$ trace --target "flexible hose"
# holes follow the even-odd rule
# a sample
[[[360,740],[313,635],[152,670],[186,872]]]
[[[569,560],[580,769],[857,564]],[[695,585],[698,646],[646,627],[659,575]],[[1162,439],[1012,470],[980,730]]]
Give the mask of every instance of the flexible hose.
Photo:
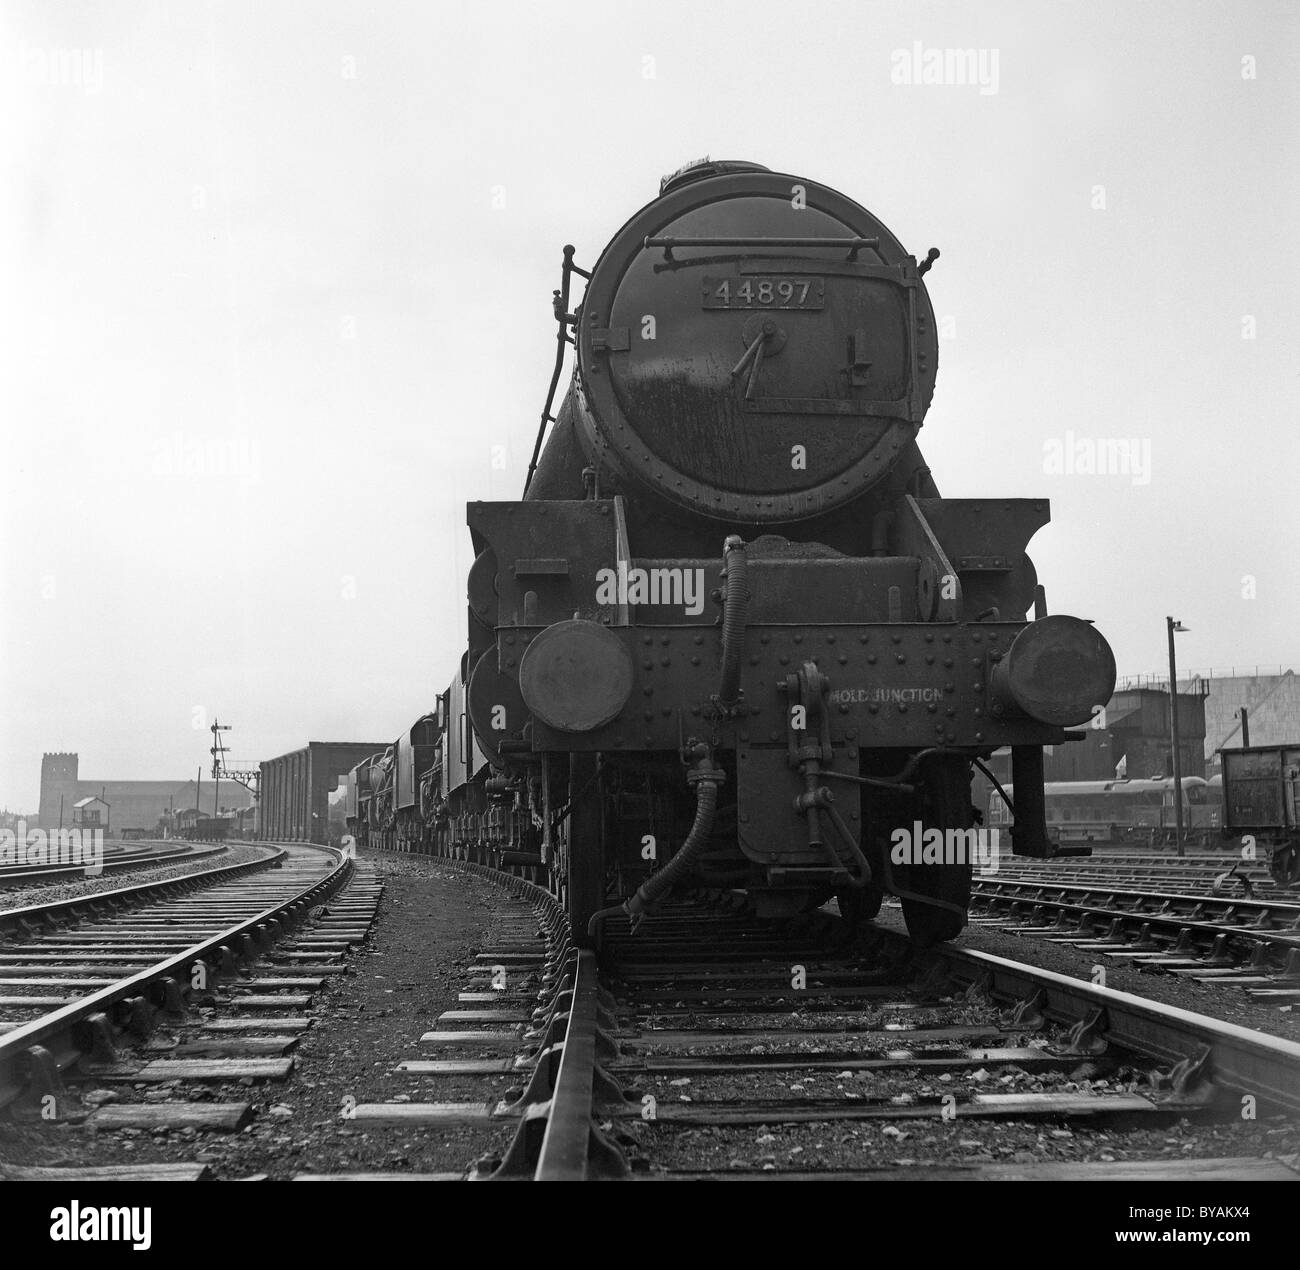
[[[715,781],[702,779],[697,786],[695,819],[687,838],[665,867],[653,873],[639,889],[628,903],[629,916],[633,916],[663,898],[688,870],[707,843],[712,830],[719,794],[718,785]]]
[[[741,665],[749,595],[747,585],[747,561],[744,542],[738,535],[731,535],[724,542],[724,562],[726,575],[723,606],[722,639],[722,671],[718,697],[718,704],[729,711],[738,701]]]
[[[696,805],[694,823],[683,844],[664,868],[655,872],[627,901],[596,911],[589,920],[588,933],[595,938],[600,922],[607,917],[622,914],[630,917],[634,932],[646,910],[669,892],[706,846],[712,831],[718,800],[718,789],[725,774],[704,754],[696,763],[687,779],[696,786]],[[722,668],[717,703],[724,711],[731,712],[738,702],[741,665],[748,604],[747,567],[744,540],[737,535],[730,535],[724,542],[724,566],[726,575],[723,603],[722,641]]]
[[[593,937],[600,921],[607,917],[622,914],[630,918],[635,928],[643,914],[655,903],[666,895],[689,868],[708,842],[713,826],[722,774],[721,770],[710,768],[693,775],[697,777],[695,818],[691,829],[682,845],[665,867],[651,875],[632,897],[623,903],[600,910],[591,917],[588,930]]]

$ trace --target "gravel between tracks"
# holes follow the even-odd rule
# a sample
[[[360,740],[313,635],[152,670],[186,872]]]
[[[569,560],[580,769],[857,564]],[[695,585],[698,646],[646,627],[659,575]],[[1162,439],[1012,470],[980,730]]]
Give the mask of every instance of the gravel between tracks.
[[[351,974],[333,977],[309,1011],[315,1022],[298,1047],[295,1070],[285,1083],[191,1087],[164,1092],[119,1086],[113,1091],[122,1102],[166,1097],[254,1102],[253,1123],[239,1135],[124,1131],[95,1135],[75,1126],[0,1126],[0,1158],[45,1165],[195,1160],[207,1162],[219,1178],[355,1171],[463,1172],[477,1158],[502,1152],[512,1136],[512,1124],[454,1129],[363,1128],[340,1118],[340,1102],[348,1094],[360,1101],[488,1099],[519,1083],[511,1076],[469,1081],[413,1078],[394,1070],[405,1058],[428,1057],[418,1039],[466,986],[463,971],[472,954],[488,942],[504,893],[489,882],[423,858],[374,857],[387,887],[370,941],[347,958]],[[1277,1118],[1204,1125],[1185,1122],[1124,1130],[1076,1124],[958,1120],[948,1123],[935,1120],[688,1128],[627,1118],[609,1129],[643,1168],[654,1170],[761,1170],[905,1167],[932,1162],[1030,1162],[1267,1156],[1300,1166],[1300,1125]],[[725,1092],[729,1099],[835,1097],[876,1088],[878,1077],[792,1072],[740,1075]],[[1014,1065],[991,1065],[981,1074],[957,1075],[950,1080],[917,1071],[894,1087],[922,1098],[942,1093],[1059,1087],[1062,1076],[1018,1073]],[[1086,979],[1094,960],[1081,951],[972,928],[960,943]],[[1117,966],[1107,968],[1111,986],[1163,999],[1155,989],[1164,988],[1184,1007],[1256,1027],[1224,1006],[1225,992]],[[715,1096],[712,1078],[674,1086],[671,1077],[639,1077],[628,1082],[667,1101]],[[805,1027],[834,1026],[831,1015],[804,1014]],[[897,1015],[918,1027],[929,1021],[929,1009]],[[962,1014],[972,1022],[988,1008],[969,1002]],[[886,909],[881,922],[896,926],[898,915]],[[1090,1079],[1083,1070],[1066,1074],[1065,1081]],[[1265,1010],[1270,1022],[1292,1017]]]
[[[386,888],[369,940],[347,956],[349,974],[329,977],[307,1012],[314,1022],[296,1047],[294,1069],[287,1081],[250,1084],[197,1084],[153,1090],[124,1084],[111,1087],[117,1101],[181,1100],[254,1103],[254,1121],[237,1135],[125,1130],[95,1134],[76,1126],[0,1126],[0,1158],[42,1165],[183,1161],[207,1162],[216,1177],[230,1179],[265,1174],[280,1180],[299,1174],[362,1171],[460,1172],[482,1155],[503,1151],[513,1135],[513,1122],[478,1128],[364,1127],[341,1118],[341,1103],[348,1095],[360,1102],[496,1099],[519,1080],[506,1076],[470,1081],[423,1080],[394,1070],[403,1059],[433,1057],[418,1041],[442,1010],[457,1007],[456,993],[467,988],[462,969],[486,942],[505,892],[477,876],[460,874],[424,857],[372,857]],[[155,1043],[167,1037],[165,1028],[153,1036]]]
[[[891,1122],[821,1123],[668,1129],[660,1124],[629,1121],[616,1134],[619,1141],[649,1160],[648,1172],[699,1171],[853,1170],[965,1163],[1000,1163],[1033,1164],[1167,1160],[1172,1166],[1189,1159],[1266,1157],[1300,1169],[1300,1134],[1273,1121],[1198,1127],[1181,1122],[1172,1127],[1128,1132],[1028,1121],[964,1121],[959,1117],[946,1123],[937,1119]]]
[[[923,1168],[929,1164],[1110,1162],[1248,1157],[1274,1158],[1300,1172],[1300,1123],[1293,1117],[1273,1116],[1202,1124],[1186,1120],[1118,1125],[1095,1122],[993,1121],[961,1117],[948,1121],[936,1119],[689,1127],[664,1121],[622,1120],[608,1128],[644,1171],[659,1173],[706,1171],[729,1172]],[[942,1074],[914,1069],[905,1073],[799,1071],[739,1073],[725,1078],[709,1075],[640,1074],[629,1079],[637,1094],[651,1093],[661,1104],[772,1099],[785,1103],[824,1099],[853,1101],[874,1095],[922,1101],[952,1093],[960,1099],[976,1093],[1118,1091],[1133,1074],[1082,1063],[1064,1072],[1029,1072],[1013,1064],[990,1063],[973,1071]],[[1286,1036],[1297,1035],[1295,1016],[1241,998],[1240,989],[1215,988],[1107,961],[1107,985],[1221,1019]],[[1101,958],[1076,949],[971,926],[956,943],[1086,980]],[[792,1030],[837,1027],[835,1014],[800,1010],[782,1018],[778,1025]],[[864,1013],[876,1027],[892,1019],[922,1028],[933,1021],[931,1010],[898,1012],[868,1008]],[[702,1009],[694,1020],[698,1026],[773,1026],[771,1016],[712,1018]],[[985,1004],[961,1002],[959,1019],[972,1024],[995,1018],[998,1012]],[[851,1036],[809,1044],[805,1052],[838,1051],[852,1045]],[[879,924],[902,930],[901,913],[885,908]],[[1037,1048],[1043,1040],[1028,1032],[1003,1043]],[[715,1047],[702,1043],[683,1052],[704,1055]],[[906,1031],[889,1040],[892,1046],[908,1047]]]

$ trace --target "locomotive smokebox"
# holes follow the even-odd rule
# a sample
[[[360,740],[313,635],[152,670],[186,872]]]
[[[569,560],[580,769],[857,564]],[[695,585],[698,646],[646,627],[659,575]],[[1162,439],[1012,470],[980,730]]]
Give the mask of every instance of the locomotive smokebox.
[[[721,164],[696,177],[668,182],[663,195],[634,216],[607,247],[591,274],[575,332],[577,346],[576,419],[581,445],[604,481],[689,513],[689,519],[770,525],[803,521],[841,509],[881,482],[908,452],[934,394],[938,347],[933,312],[922,278],[930,262],[920,265],[877,218],[842,194],[814,182],[741,164]]]
[[[1108,642],[1090,623],[1068,615],[1053,615],[1037,620],[1021,630],[991,676],[994,701],[1004,709],[1053,726],[1072,726],[1090,721],[1098,707],[1104,707],[1113,693],[1117,668]]]
[[[601,624],[576,619],[552,624],[532,640],[520,664],[519,685],[526,706],[539,719],[550,727],[569,733],[589,732],[608,723],[620,714],[633,688],[633,672],[629,653],[619,638]]]

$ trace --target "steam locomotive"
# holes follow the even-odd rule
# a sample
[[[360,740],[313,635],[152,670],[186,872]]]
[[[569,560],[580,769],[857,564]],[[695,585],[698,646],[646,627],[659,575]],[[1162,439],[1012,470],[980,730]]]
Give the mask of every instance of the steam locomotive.
[[[942,498],[916,442],[936,385],[937,323],[923,280],[939,251],[918,262],[875,216],[834,189],[752,163],[705,161],[682,168],[617,233],[589,272],[566,246],[555,306],[558,357],[522,500],[470,503],[466,514],[476,556],[468,577],[468,646],[449,688],[393,745],[349,774],[349,826],[361,844],[474,858],[527,872],[564,898],[578,940],[595,943],[612,914],[638,923],[680,883],[743,891],[759,914],[793,914],[836,898],[850,920],[873,917],[887,892],[899,897],[912,940],[926,946],[963,929],[972,878],[968,844],[983,818],[971,801],[972,767],[1004,744],[1013,747],[1015,853],[1047,857],[1042,755],[1110,698],[1116,669],[1110,647],[1089,622],[1048,612],[1025,544],[1050,517],[1046,499]],[[577,361],[559,410],[551,411],[569,346]],[[570,300],[575,278],[586,282],[580,304]]]

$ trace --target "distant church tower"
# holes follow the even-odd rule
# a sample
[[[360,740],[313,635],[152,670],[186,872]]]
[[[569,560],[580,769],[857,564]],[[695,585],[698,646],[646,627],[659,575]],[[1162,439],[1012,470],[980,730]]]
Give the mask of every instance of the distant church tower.
[[[70,752],[44,753],[42,760],[39,814],[40,827],[47,829],[58,827],[60,820],[60,796],[63,795],[63,823],[66,828],[72,824],[72,806],[78,797],[78,781],[79,759],[78,754]]]

